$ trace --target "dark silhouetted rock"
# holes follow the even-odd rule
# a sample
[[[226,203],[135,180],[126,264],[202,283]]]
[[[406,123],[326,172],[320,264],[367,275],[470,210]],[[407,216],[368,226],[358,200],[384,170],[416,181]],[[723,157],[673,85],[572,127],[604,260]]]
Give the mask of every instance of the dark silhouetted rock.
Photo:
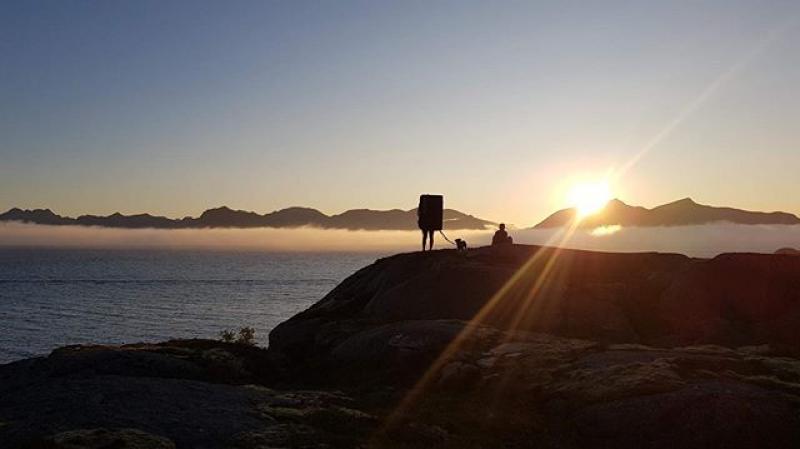
[[[506,331],[543,332],[598,341],[640,343],[653,345],[714,344],[733,346],[769,344],[793,354],[800,351],[800,259],[754,254],[726,254],[706,261],[673,254],[643,253],[617,254],[516,245],[506,249],[480,248],[463,255],[451,250],[399,255],[383,259],[349,277],[314,306],[276,327],[270,335],[271,350],[298,360],[352,351],[343,349],[360,340],[363,346],[356,352],[367,353],[369,347],[387,348],[388,337],[380,337],[378,342],[368,344],[369,338],[378,338],[386,325],[405,326],[421,320],[459,320]],[[436,332],[430,331],[428,337],[436,340]],[[515,282],[508,282],[518,273]]]
[[[55,351],[49,356],[0,365],[0,447],[67,448],[222,448],[291,447],[337,443],[349,448],[375,425],[371,416],[350,408],[353,401],[343,394],[310,390],[282,392],[265,387],[264,383],[274,383],[275,368],[264,349],[202,340],[186,340],[147,345],[69,347]],[[348,422],[355,424],[348,427],[341,425]]]
[[[110,448],[121,449],[175,449],[175,443],[165,438],[156,436],[134,429],[82,429],[63,432],[45,439],[43,444],[54,449],[106,449]]]
[[[452,250],[396,255],[359,270],[313,306],[280,325],[271,333],[269,349],[201,340],[117,346],[74,346],[58,349],[48,356],[0,365],[0,447],[95,447],[108,443],[130,448],[144,441],[163,446],[244,449],[275,447],[477,448],[504,447],[661,449],[721,447],[739,449],[800,447],[800,258],[779,255],[727,254],[711,259],[694,259],[679,255],[651,253],[617,254],[515,245],[499,248],[479,248],[460,253]]]

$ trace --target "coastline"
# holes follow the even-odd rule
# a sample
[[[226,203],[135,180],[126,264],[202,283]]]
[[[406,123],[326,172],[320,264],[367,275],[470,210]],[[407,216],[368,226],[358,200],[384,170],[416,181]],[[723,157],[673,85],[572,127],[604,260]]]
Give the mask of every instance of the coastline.
[[[705,260],[658,253],[618,254],[513,245],[507,248],[476,248],[463,255],[451,250],[393,255],[357,271],[311,307],[274,329],[268,349],[206,340],[189,340],[117,346],[78,346],[58,349],[48,356],[0,365],[0,438],[12,447],[99,447],[101,441],[148,442],[153,447],[202,447],[218,448],[295,447],[640,447],[790,447],[799,441],[800,367],[794,319],[800,319],[796,282],[800,260],[794,256],[731,254]],[[552,276],[545,286],[536,287],[543,275]]]

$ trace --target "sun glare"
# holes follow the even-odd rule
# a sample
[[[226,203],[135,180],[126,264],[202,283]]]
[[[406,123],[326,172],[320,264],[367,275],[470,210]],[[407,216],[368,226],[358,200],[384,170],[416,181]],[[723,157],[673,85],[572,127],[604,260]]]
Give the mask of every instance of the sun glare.
[[[583,183],[574,185],[570,190],[568,196],[568,200],[572,206],[577,210],[578,218],[582,218],[600,211],[608,202],[612,196],[608,183],[604,182],[593,182],[591,183]]]

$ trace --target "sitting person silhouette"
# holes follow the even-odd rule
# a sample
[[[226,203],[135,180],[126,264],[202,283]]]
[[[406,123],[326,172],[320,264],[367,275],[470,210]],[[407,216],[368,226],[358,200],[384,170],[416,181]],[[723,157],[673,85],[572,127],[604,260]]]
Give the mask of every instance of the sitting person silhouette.
[[[509,244],[513,244],[513,239],[510,237],[505,229],[505,224],[501,223],[498,230],[495,233],[492,239],[492,246]]]

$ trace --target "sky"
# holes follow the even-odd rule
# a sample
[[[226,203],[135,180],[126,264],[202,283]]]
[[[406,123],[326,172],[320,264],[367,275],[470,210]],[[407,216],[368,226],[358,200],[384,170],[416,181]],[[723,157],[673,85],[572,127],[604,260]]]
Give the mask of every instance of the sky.
[[[793,1],[416,2],[80,1],[1,1],[0,6],[0,209],[46,207],[65,215],[148,212],[177,218],[221,205],[263,212],[301,204],[334,214],[352,208],[413,208],[420,193],[444,193],[447,206],[492,220],[531,226],[567,203],[565,192],[576,182],[610,177],[614,195],[631,204],[649,207],[688,196],[704,204],[800,213],[798,174],[800,163],[800,3]]]

